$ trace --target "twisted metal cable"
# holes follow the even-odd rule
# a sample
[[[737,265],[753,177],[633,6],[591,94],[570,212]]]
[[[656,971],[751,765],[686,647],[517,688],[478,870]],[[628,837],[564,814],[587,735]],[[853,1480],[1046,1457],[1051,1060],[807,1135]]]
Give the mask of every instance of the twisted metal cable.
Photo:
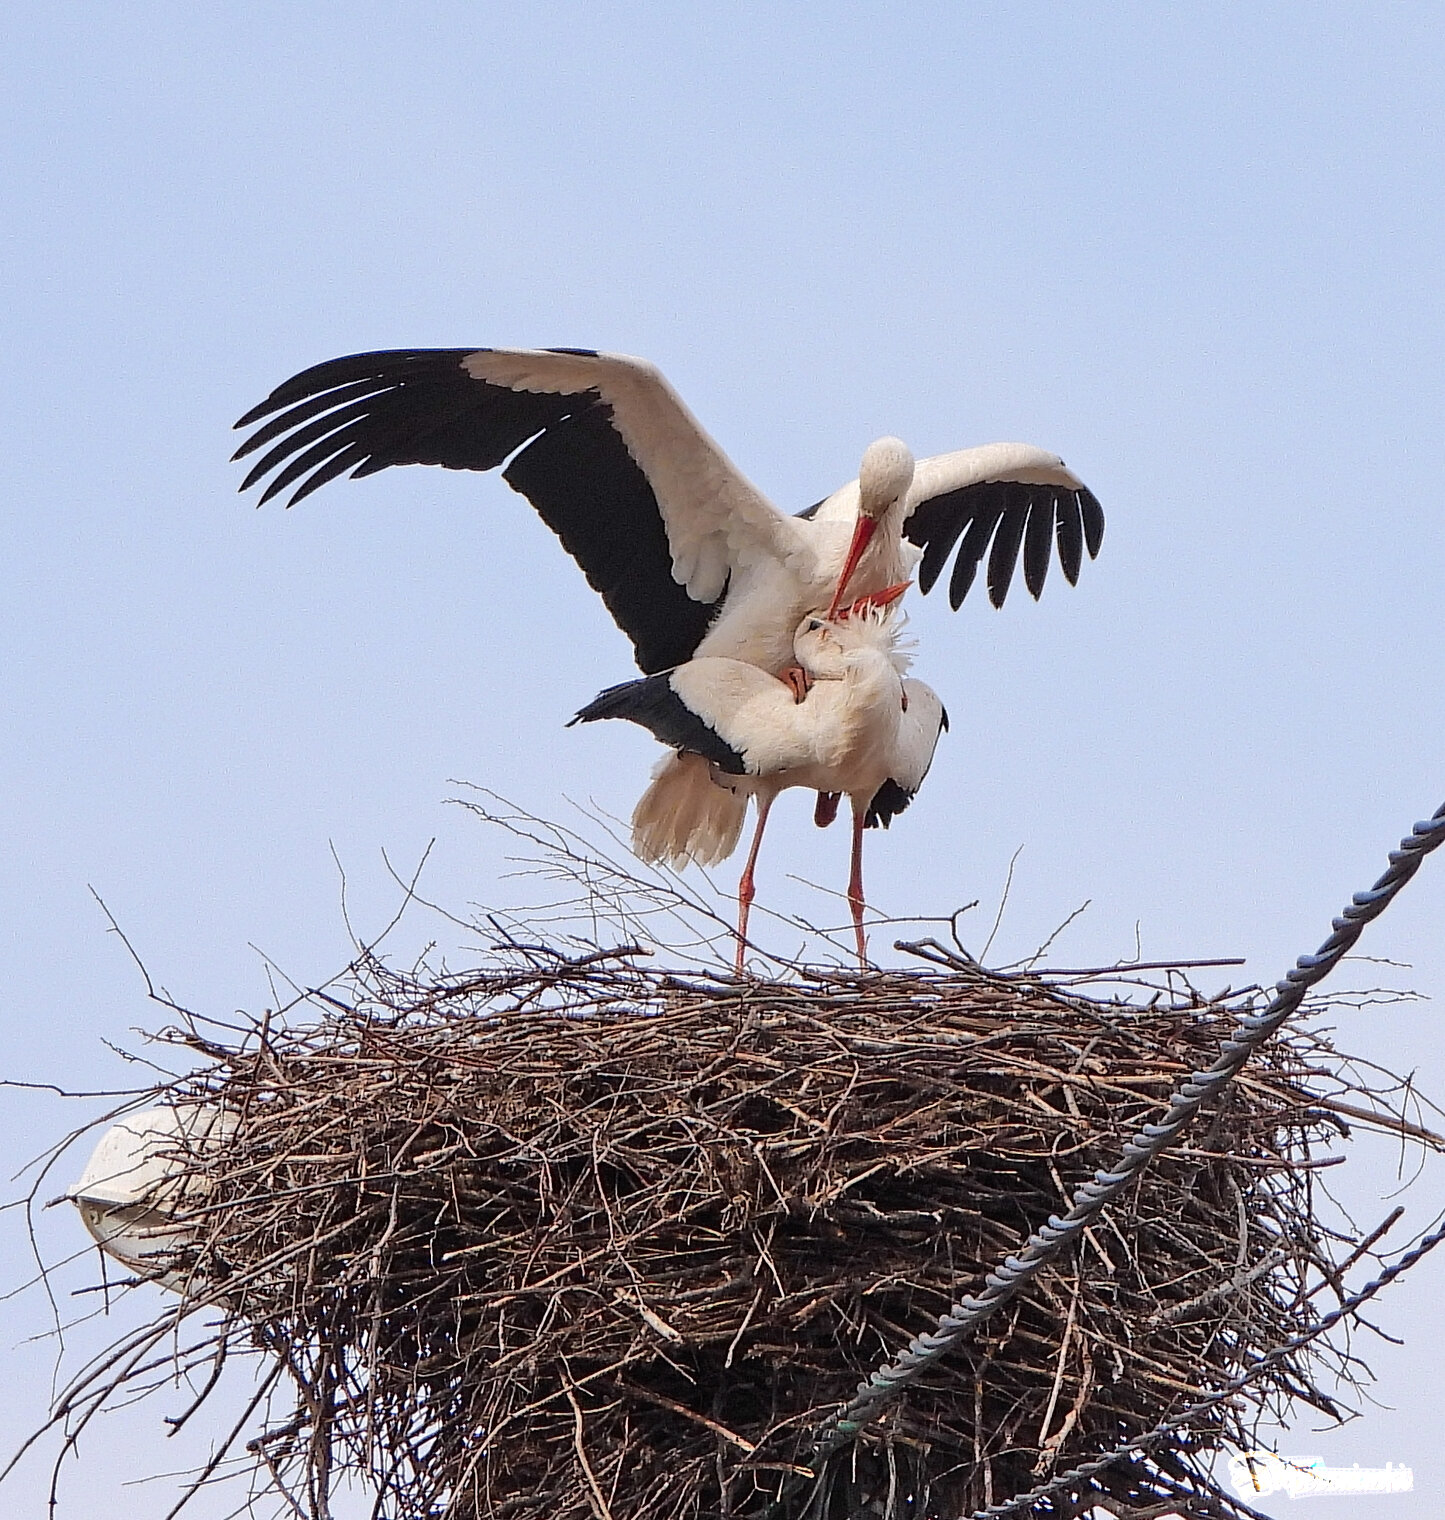
[[[1031,1235],[1023,1248],[988,1273],[983,1292],[956,1302],[930,1332],[919,1334],[897,1358],[874,1372],[859,1388],[850,1403],[823,1426],[815,1437],[810,1464],[815,1479],[821,1476],[830,1458],[883,1413],[912,1383],[1025,1288],[1176,1138],[1204,1103],[1221,1092],[1256,1050],[1297,1010],[1306,993],[1332,972],[1357,941],[1365,925],[1377,918],[1417,871],[1425,855],[1445,841],[1445,804],[1428,820],[1419,823],[1388,858],[1390,866],[1369,890],[1357,893],[1332,924],[1332,932],[1316,953],[1299,957],[1296,964],[1276,986],[1276,995],[1262,1012],[1239,1016],[1237,1034],[1221,1043],[1219,1058],[1207,1069],[1192,1073],[1172,1096],[1164,1119],[1143,1125],[1123,1146],[1121,1161],[1111,1170],[1102,1170],[1075,1191],[1067,1214],[1051,1216],[1047,1224]]]
[[[997,1520],[1072,1488],[1092,1478],[1126,1456],[1140,1454],[1169,1435],[1185,1427],[1256,1380],[1266,1370],[1304,1347],[1342,1321],[1445,1240],[1445,1225],[1427,1235],[1361,1289],[1347,1298],[1313,1325],[1263,1355],[1245,1371],[1176,1414],[1130,1440],[1055,1477],[1047,1483],[972,1513],[968,1520]]]

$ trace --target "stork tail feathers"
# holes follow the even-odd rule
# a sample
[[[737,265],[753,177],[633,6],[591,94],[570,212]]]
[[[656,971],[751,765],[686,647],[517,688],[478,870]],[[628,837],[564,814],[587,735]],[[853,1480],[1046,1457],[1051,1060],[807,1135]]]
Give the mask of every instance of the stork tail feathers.
[[[745,818],[748,794],[731,791],[713,782],[708,761],[694,753],[669,754],[655,768],[652,781],[639,800],[632,817],[634,851],[644,860],[680,868],[690,862],[709,867],[727,858],[737,846]]]

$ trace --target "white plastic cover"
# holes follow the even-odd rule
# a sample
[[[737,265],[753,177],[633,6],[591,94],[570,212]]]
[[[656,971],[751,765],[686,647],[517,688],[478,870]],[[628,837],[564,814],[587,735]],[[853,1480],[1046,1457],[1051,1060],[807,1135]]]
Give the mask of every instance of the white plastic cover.
[[[192,1227],[176,1220],[202,1201],[210,1186],[196,1173],[195,1162],[202,1149],[221,1143],[235,1130],[235,1115],[210,1104],[154,1108],[124,1117],[102,1135],[70,1195],[92,1237],[107,1253],[129,1269],[179,1291],[187,1286],[187,1274],[166,1267],[194,1238]]]

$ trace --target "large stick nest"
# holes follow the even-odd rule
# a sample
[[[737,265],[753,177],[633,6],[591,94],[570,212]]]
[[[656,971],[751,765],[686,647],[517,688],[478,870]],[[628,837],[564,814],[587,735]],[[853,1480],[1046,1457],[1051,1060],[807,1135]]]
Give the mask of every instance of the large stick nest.
[[[198,1181],[191,1301],[226,1306],[219,1342],[261,1349],[272,1368],[264,1387],[296,1393],[250,1450],[316,1516],[339,1471],[367,1473],[390,1520],[517,1516],[633,1520],[765,1515],[779,1494],[824,1514],[964,1516],[1134,1435],[1229,1379],[1298,1330],[1361,1252],[1320,1222],[1315,1169],[1346,1130],[1342,1115],[1385,1112],[1380,1093],[1355,1094],[1328,1046],[1304,1034],[1274,1043],[1171,1153],[1089,1231],[1084,1242],[837,1458],[823,1486],[795,1485],[818,1424],[1053,1212],[1218,1048],[1228,1010],[1188,996],[1142,1006],[1065,994],[1039,981],[971,970],[802,975],[754,983],[653,969],[633,951],[579,957],[514,947],[465,979],[400,975],[367,958],[314,1022],[216,1040],[193,1024],[175,1034],[206,1060],[177,1096],[228,1109],[235,1133],[186,1158]],[[1210,1454],[1301,1399],[1325,1412],[1360,1368],[1338,1338],[1287,1356],[1168,1445],[1125,1461],[1035,1512],[1071,1515],[1103,1500],[1118,1513],[1224,1514],[1230,1504],[1209,1476]]]

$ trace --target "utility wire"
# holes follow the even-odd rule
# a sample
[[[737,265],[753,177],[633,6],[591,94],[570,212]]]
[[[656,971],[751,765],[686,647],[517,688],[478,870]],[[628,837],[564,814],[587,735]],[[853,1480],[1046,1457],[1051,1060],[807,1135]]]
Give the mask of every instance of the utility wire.
[[[1420,822],[1389,856],[1389,867],[1369,890],[1357,893],[1332,924],[1332,933],[1313,955],[1303,955],[1275,988],[1275,995],[1264,1011],[1239,1016],[1236,1033],[1221,1043],[1219,1058],[1208,1068],[1194,1073],[1174,1092],[1163,1120],[1143,1125],[1124,1145],[1119,1163],[1076,1189],[1067,1214],[1052,1216],[1023,1246],[988,1273],[982,1293],[960,1299],[925,1333],[861,1384],[852,1400],[817,1431],[809,1465],[817,1483],[832,1457],[855,1439],[927,1371],[1028,1286],[1178,1136],[1205,1103],[1222,1092],[1256,1050],[1296,1012],[1307,992],[1330,974],[1358,940],[1366,924],[1378,917],[1417,871],[1426,854],[1445,842],[1444,804],[1430,819]],[[789,1500],[808,1479],[800,1479],[781,1494],[772,1514],[786,1514]]]

